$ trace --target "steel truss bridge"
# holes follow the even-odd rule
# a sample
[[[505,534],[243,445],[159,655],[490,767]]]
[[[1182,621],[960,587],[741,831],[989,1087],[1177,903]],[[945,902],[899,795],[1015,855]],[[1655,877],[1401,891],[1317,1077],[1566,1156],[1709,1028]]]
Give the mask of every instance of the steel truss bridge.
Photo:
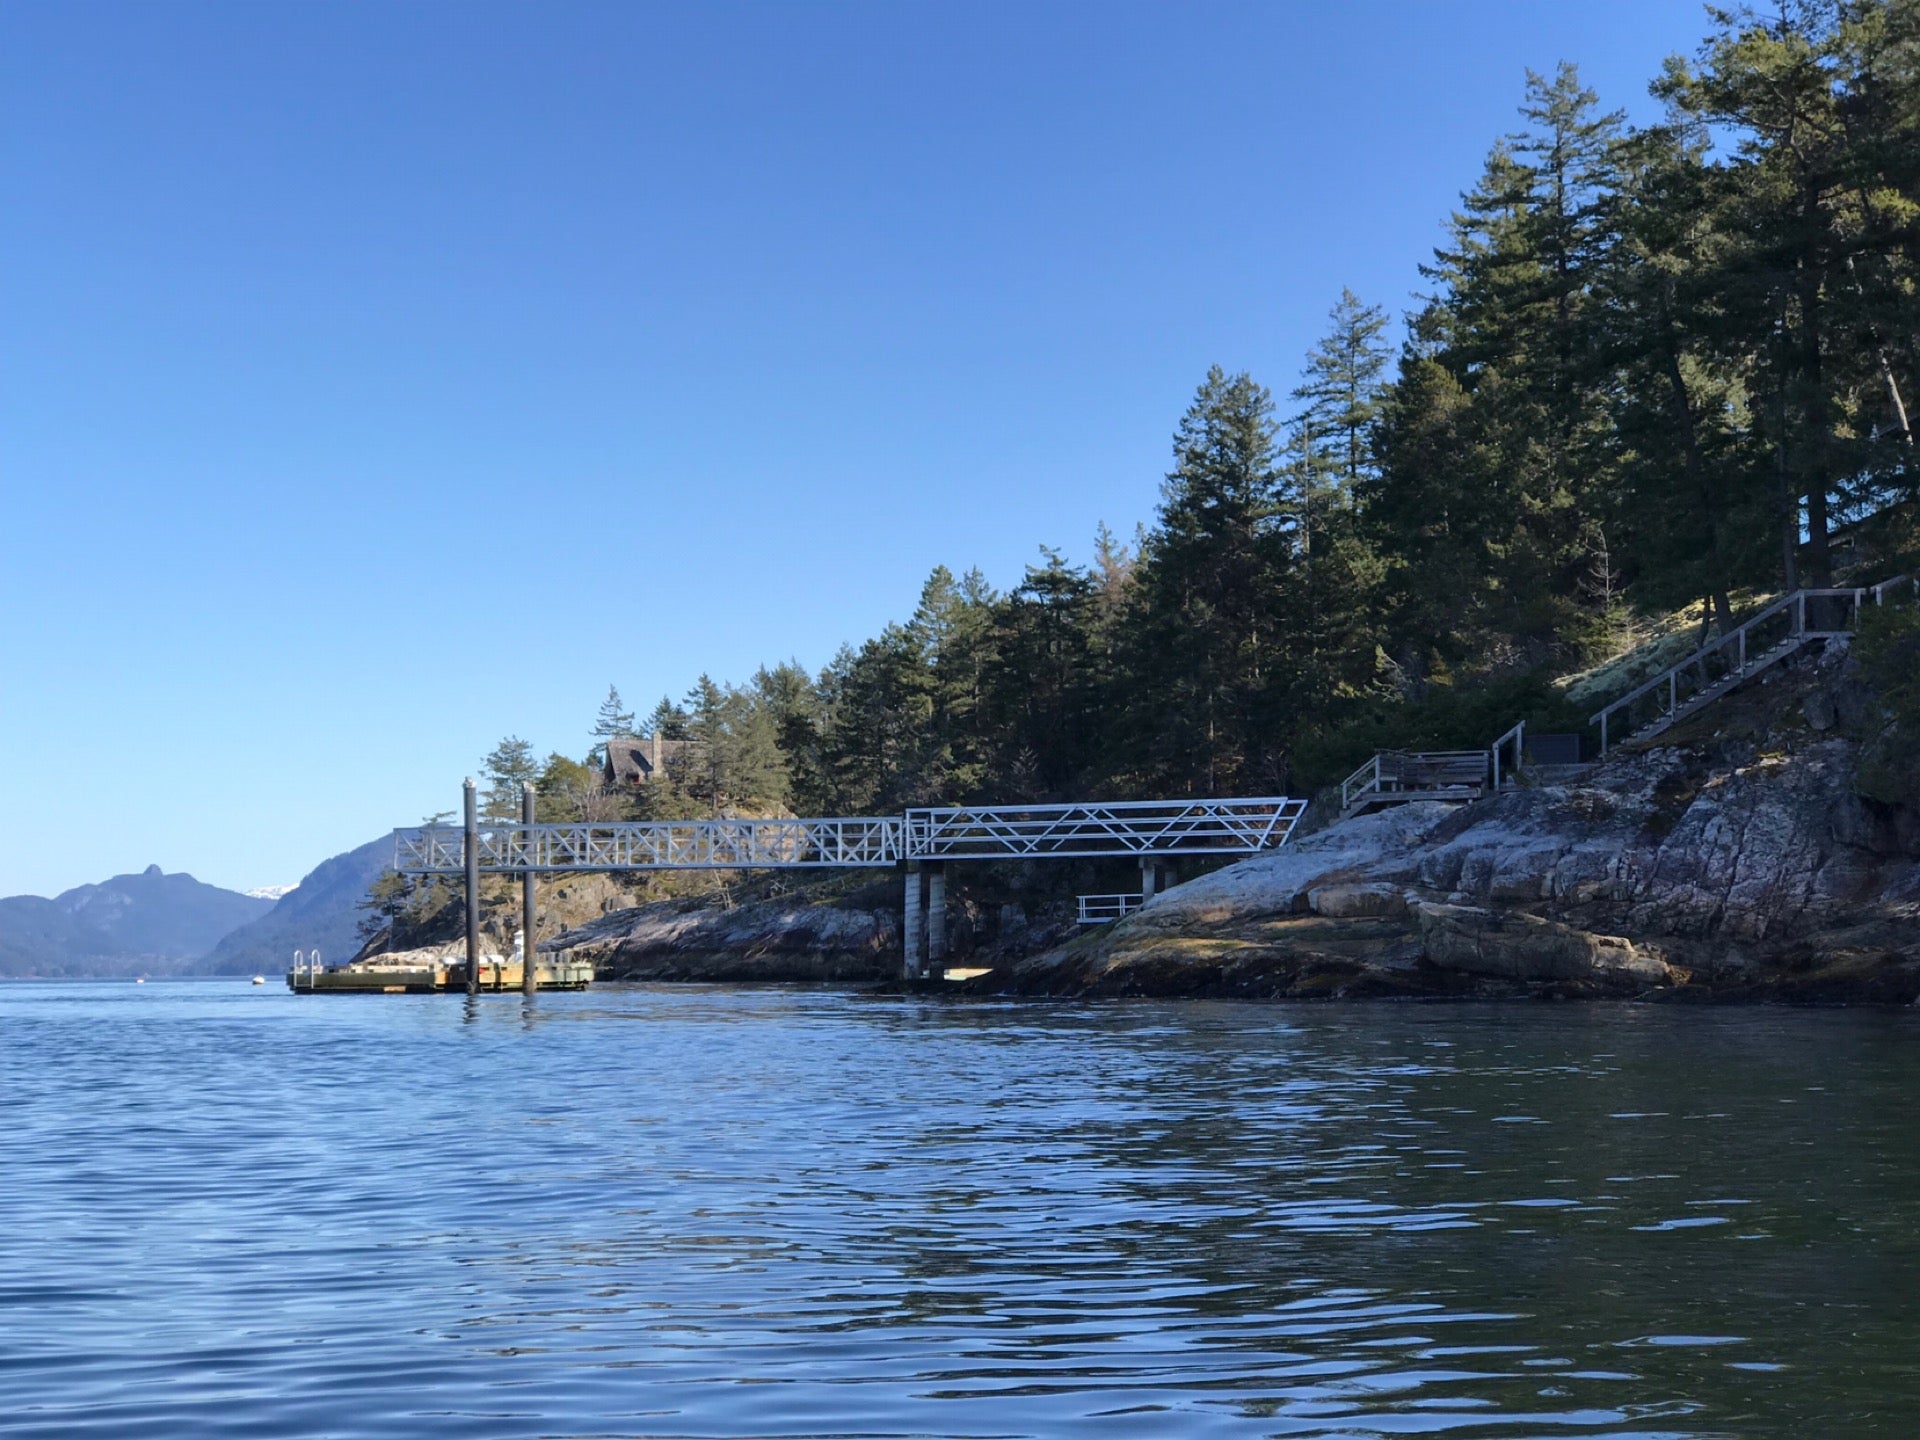
[[[947,861],[1134,857],[1142,866],[1143,892],[1133,904],[1152,898],[1165,861],[1175,857],[1245,855],[1287,843],[1307,805],[1303,799],[1272,797],[910,809],[896,817],[794,818],[559,824],[533,822],[532,787],[524,789],[520,821],[479,821],[472,780],[467,782],[465,824],[395,831],[395,871],[412,875],[465,873],[470,991],[478,971],[477,885],[482,873],[518,875],[523,881],[523,935],[535,935],[534,877],[541,874],[667,870],[905,867],[904,966],[908,979],[925,978],[946,955],[945,865]]]
[[[523,874],[699,869],[890,867],[905,862],[1039,858],[1159,857],[1246,854],[1286,843],[1305,808],[1303,799],[1255,798],[909,809],[903,816],[811,819],[721,819],[594,824],[482,822],[474,830],[477,867],[481,872]],[[460,873],[466,866],[466,830],[456,825],[397,831],[394,870],[404,874]]]

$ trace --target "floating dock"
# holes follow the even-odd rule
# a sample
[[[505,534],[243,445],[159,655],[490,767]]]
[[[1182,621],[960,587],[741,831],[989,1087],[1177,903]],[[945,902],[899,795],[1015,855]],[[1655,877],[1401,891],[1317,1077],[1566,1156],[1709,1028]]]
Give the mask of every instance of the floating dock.
[[[395,994],[462,993],[467,992],[467,966],[463,959],[387,966],[375,962],[333,967],[296,967],[287,971],[287,988],[298,994]],[[537,990],[585,990],[593,979],[593,967],[585,961],[549,958],[536,961],[535,978]],[[483,992],[522,990],[523,986],[522,963],[518,960],[483,959],[478,966],[478,989]]]

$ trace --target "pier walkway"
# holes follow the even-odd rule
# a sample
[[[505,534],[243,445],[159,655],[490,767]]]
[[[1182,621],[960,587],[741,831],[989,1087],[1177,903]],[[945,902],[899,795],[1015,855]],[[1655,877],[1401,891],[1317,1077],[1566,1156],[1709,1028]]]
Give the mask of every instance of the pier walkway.
[[[919,979],[946,958],[945,866],[950,861],[1134,857],[1140,862],[1145,899],[1158,888],[1166,862],[1176,857],[1248,855],[1286,843],[1308,803],[1291,797],[1222,798],[912,809],[891,817],[747,818],[589,824],[533,822],[532,787],[525,789],[519,821],[482,821],[477,817],[474,782],[465,782],[465,824],[396,830],[394,870],[404,875],[465,874],[470,945],[478,953],[477,909],[471,901],[482,873],[522,876],[525,934],[534,935],[534,877],[545,874],[775,868],[905,868],[905,973]]]

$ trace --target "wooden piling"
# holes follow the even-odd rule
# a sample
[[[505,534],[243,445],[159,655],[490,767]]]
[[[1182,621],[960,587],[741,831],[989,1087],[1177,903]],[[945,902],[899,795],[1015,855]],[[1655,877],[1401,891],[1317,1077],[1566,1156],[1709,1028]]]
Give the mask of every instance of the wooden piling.
[[[467,994],[476,995],[479,989],[479,848],[476,783],[472,778],[467,778],[463,788],[464,814],[464,863],[465,869]]]
[[[522,872],[523,995],[530,997],[536,992],[537,944],[536,876],[533,867],[536,796],[534,786],[527,782],[522,789],[523,852],[526,865]]]

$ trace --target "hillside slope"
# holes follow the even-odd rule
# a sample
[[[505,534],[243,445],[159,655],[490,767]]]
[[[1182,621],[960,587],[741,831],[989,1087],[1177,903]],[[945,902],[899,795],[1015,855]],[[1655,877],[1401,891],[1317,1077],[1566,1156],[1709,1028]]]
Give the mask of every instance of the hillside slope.
[[[74,888],[50,899],[30,895],[0,899],[0,975],[21,976],[105,975],[176,972],[188,967],[232,930],[269,912],[271,901],[204,884],[185,873],[168,874],[151,865],[144,871]]]
[[[1862,799],[1853,782],[1862,739],[1880,722],[1840,652],[1786,669],[1639,751],[1629,748],[1575,778],[1507,791],[1462,809],[1420,804],[1358,818],[1166,892],[1128,921],[1033,958],[1013,962],[980,986],[1036,993],[1200,993],[1277,995],[1558,993],[1911,1002],[1920,996],[1920,814]]]
[[[393,837],[386,835],[320,863],[289,893],[254,920],[209,943],[197,968],[201,973],[232,974],[284,971],[290,964],[293,950],[318,948],[327,961],[338,962],[348,959],[359,947],[360,903],[374,879],[392,863]]]

